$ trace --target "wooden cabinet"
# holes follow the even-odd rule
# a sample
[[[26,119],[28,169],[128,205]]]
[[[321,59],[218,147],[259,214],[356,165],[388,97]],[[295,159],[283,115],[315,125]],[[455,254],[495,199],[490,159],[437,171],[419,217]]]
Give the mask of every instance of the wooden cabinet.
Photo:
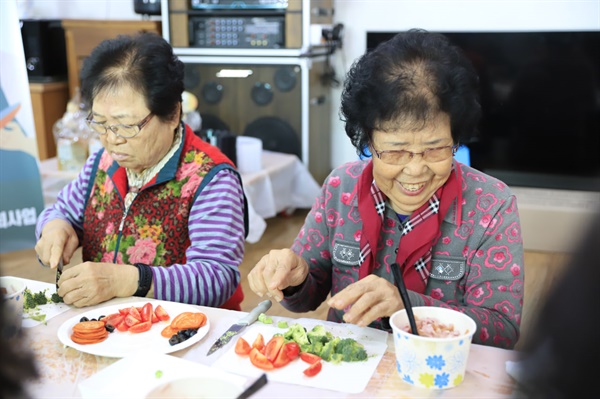
[[[65,32],[65,38],[67,57],[69,96],[72,97],[80,83],[79,74],[83,61],[99,43],[106,39],[113,38],[120,34],[133,34],[144,31],[150,31],[162,35],[161,21],[147,20],[132,21],[124,20],[67,20],[61,21]]]
[[[64,81],[62,82],[40,83],[30,83],[29,86],[33,111],[39,159],[44,160],[56,156],[56,144],[53,135],[52,128],[55,122],[61,118],[66,110],[66,106],[69,98],[68,83]]]

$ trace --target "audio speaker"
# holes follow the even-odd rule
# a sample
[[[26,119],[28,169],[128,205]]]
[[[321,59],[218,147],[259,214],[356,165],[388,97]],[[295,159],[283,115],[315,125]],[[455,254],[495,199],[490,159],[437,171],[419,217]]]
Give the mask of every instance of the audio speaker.
[[[27,70],[29,81],[34,82],[47,82],[66,79],[67,73],[65,34],[60,20],[42,20],[24,19],[20,21],[21,23],[21,35],[23,40],[23,44]]]
[[[185,89],[198,97],[198,110],[202,117],[202,130],[212,129],[221,130],[225,127],[235,134],[260,138],[263,142],[263,149],[297,155],[304,162],[316,180],[323,181],[331,169],[329,152],[330,144],[330,87],[324,85],[321,77],[326,71],[325,60],[302,58],[268,58],[269,64],[249,64],[246,57],[224,57],[214,60],[209,57],[180,56],[185,65]]]

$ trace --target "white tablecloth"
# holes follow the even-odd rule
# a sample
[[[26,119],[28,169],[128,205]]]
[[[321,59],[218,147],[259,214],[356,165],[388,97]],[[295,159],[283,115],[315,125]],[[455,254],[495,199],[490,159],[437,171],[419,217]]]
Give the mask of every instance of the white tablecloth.
[[[314,179],[304,164],[294,155],[268,151],[262,151],[262,169],[254,173],[241,174],[244,189],[248,200],[249,210],[249,231],[247,239],[249,243],[257,243],[264,233],[266,226],[265,219],[273,217],[279,213],[299,209],[310,208],[320,192],[320,186]],[[76,173],[59,171],[56,158],[52,158],[40,162],[44,198],[46,205],[53,203],[59,191],[71,180],[76,177]]]

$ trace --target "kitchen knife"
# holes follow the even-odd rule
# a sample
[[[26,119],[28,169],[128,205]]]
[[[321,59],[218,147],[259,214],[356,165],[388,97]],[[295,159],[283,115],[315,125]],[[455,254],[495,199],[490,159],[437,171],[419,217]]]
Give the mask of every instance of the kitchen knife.
[[[223,334],[219,337],[208,351],[207,356],[211,355],[213,353],[227,344],[234,336],[238,334],[246,327],[251,324],[255,322],[260,314],[265,312],[270,308],[272,304],[271,300],[265,300],[256,307],[247,315],[234,324]]]
[[[56,288],[58,292],[59,287],[58,282],[62,274],[63,268],[63,262],[61,257],[57,266],[56,275]]]

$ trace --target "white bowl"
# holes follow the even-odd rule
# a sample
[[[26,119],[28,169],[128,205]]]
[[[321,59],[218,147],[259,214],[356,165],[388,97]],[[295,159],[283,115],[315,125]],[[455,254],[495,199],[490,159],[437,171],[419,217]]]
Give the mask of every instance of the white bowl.
[[[408,317],[404,309],[393,314],[390,318],[390,324],[393,330],[398,373],[405,382],[415,386],[431,389],[447,389],[459,385],[464,379],[471,341],[476,329],[476,324],[470,317],[460,312],[450,309],[438,307],[413,307],[413,313],[417,319],[431,318],[447,325],[451,324],[461,334],[455,337],[437,338],[417,335],[404,331],[403,327],[409,325]]]
[[[23,311],[24,299],[23,292],[25,288],[25,284],[21,279],[8,276],[2,276],[0,279],[0,287],[2,291],[6,290],[6,294],[2,296],[3,313],[5,313],[4,327],[0,333],[4,338],[9,339],[15,337],[19,332],[21,328]]]

